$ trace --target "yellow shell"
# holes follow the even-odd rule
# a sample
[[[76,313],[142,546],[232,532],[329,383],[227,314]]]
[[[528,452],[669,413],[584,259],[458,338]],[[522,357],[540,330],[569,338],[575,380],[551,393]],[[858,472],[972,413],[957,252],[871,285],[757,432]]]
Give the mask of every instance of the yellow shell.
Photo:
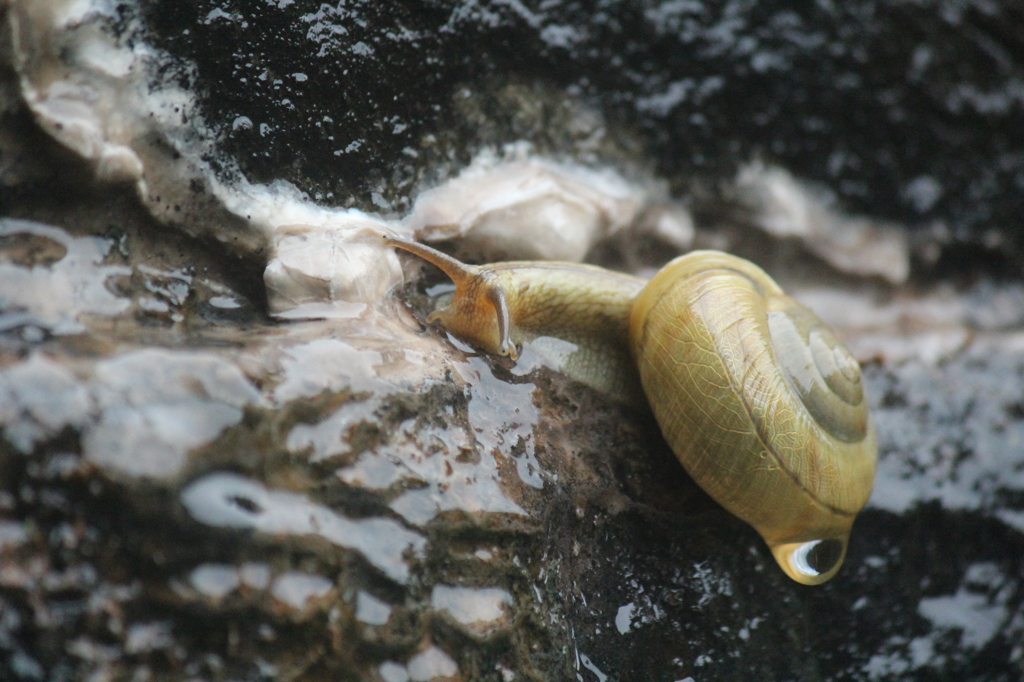
[[[653,278],[636,299],[631,315],[631,345],[644,389],[665,438],[693,479],[724,507],[760,532],[787,575],[804,584],[818,584],[831,578],[842,563],[854,517],[869,499],[875,473],[877,444],[856,360],[812,312],[786,296],[770,277],[748,261],[716,252],[695,252],[672,261]]]
[[[876,436],[864,396],[859,365],[831,331],[810,311],[787,296],[768,275],[748,261],[716,251],[693,252],[671,262],[649,282],[580,264],[521,262],[469,267],[424,245],[388,237],[387,242],[417,254],[443,269],[457,285],[451,302],[428,318],[472,346],[516,358],[521,344],[546,335],[577,344],[576,377],[602,389],[631,391],[638,379],[665,438],[692,478],[722,506],[754,527],[766,541],[780,566],[792,579],[805,584],[820,584],[833,576],[843,561],[853,520],[871,494],[877,458]]]

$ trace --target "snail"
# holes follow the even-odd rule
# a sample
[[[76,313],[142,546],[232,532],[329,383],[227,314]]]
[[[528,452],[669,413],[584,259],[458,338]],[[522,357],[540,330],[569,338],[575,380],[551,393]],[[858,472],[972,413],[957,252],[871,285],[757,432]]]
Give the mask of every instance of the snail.
[[[833,578],[844,560],[853,521],[871,493],[877,460],[876,433],[867,407],[858,361],[815,314],[786,295],[766,273],[749,261],[717,251],[695,251],[672,260],[649,281],[587,265],[551,262],[512,262],[470,266],[423,244],[388,236],[386,243],[419,256],[443,270],[457,287],[448,303],[427,316],[457,338],[485,352],[517,358],[524,343],[554,337],[575,345],[575,371],[596,385],[628,390],[639,383],[667,443],[692,478],[720,505],[752,526],[764,539],[784,573],[801,584],[816,585]]]

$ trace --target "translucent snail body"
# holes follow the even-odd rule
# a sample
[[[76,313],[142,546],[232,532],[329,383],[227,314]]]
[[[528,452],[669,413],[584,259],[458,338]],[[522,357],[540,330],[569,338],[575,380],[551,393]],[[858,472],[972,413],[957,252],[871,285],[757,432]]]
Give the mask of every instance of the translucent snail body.
[[[569,263],[519,262],[470,267],[421,244],[387,237],[388,243],[416,254],[442,268],[457,285],[450,303],[429,316],[458,338],[484,351],[517,357],[521,344],[539,337],[556,337],[576,345],[571,374],[609,391],[635,391],[638,380],[667,442],[693,479],[722,506],[754,527],[768,544],[782,569],[800,584],[819,584],[831,578],[842,564],[854,518],[871,494],[878,450],[856,360],[814,314],[784,294],[769,276],[750,262],[716,251],[693,252],[672,261],[648,281],[590,266]]]

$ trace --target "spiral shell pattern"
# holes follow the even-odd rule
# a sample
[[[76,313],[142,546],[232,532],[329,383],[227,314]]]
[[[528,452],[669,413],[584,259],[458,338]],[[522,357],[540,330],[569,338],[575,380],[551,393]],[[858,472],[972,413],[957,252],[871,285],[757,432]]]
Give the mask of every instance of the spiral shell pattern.
[[[813,313],[783,293],[776,283],[753,263],[719,252],[693,252],[677,259],[661,270],[641,292],[630,315],[631,346],[645,391],[664,436],[687,471],[722,506],[754,527],[769,545],[783,569],[798,582],[814,585],[828,580],[842,564],[853,519],[871,494],[877,458],[876,439],[856,360]]]

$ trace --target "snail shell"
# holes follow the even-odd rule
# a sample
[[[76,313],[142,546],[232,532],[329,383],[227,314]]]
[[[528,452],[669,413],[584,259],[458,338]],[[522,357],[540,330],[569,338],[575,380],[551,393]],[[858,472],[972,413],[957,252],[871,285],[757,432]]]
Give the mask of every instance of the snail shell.
[[[877,460],[876,435],[867,406],[858,363],[827,327],[809,310],[787,296],[765,272],[746,260],[715,251],[695,251],[670,262],[649,281],[580,264],[522,262],[471,267],[421,244],[388,237],[387,242],[416,254],[442,268],[457,285],[450,303],[428,316],[459,339],[485,351],[517,358],[521,344],[549,335],[577,345],[574,374],[590,384],[628,397],[639,382],[667,442],[692,478],[722,506],[754,527],[767,543],[780,566],[794,581],[818,585],[833,577],[843,562],[854,518],[870,496]]]
[[[695,252],[674,260],[659,272],[641,292],[631,312],[631,345],[645,392],[665,438],[687,471],[722,506],[754,527],[766,541],[780,565],[795,581],[817,585],[833,576],[843,561],[853,520],[870,495],[875,474],[877,446],[875,432],[867,407],[858,362],[813,313],[786,295],[768,275],[748,261],[717,252]]]

